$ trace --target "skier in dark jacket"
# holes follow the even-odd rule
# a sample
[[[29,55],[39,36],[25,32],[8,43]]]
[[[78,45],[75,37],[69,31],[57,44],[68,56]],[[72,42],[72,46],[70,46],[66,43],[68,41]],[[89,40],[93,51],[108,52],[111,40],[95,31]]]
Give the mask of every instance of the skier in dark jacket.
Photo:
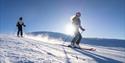
[[[80,12],[76,12],[76,14],[72,19],[72,24],[75,28],[74,27],[75,31],[74,33],[75,37],[72,39],[71,43],[72,44],[68,46],[80,48],[79,44],[82,38],[81,33],[80,35],[79,27],[82,31],[86,31],[84,30],[86,29],[82,28],[80,18],[78,18],[82,15],[81,14]]]
[[[16,25],[18,29],[17,34],[18,38],[20,34],[21,37],[23,37],[23,27],[25,27],[26,26],[22,20],[24,18],[20,17],[19,20]]]

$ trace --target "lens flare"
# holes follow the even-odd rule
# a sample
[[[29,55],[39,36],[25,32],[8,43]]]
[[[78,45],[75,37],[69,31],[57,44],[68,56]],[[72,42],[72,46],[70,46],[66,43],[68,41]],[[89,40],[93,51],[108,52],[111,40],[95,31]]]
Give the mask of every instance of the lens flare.
[[[69,35],[73,35],[75,31],[75,27],[71,24],[67,24],[65,28],[65,33]]]

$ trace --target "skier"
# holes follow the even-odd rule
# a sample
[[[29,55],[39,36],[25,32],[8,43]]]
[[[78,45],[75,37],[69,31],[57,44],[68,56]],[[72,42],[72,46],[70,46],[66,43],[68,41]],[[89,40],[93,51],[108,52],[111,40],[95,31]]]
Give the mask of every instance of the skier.
[[[23,37],[23,27],[25,27],[26,26],[22,20],[24,18],[20,17],[19,20],[16,25],[18,29],[17,34],[18,38],[20,34],[21,37]]]
[[[80,35],[79,27],[82,31],[86,31],[84,30],[86,29],[82,28],[80,19],[81,13],[80,12],[76,12],[76,14],[72,19],[72,25],[73,25],[75,30],[74,35],[75,35],[71,42],[71,45],[68,46],[73,47],[80,48],[79,44],[82,38],[81,33]]]

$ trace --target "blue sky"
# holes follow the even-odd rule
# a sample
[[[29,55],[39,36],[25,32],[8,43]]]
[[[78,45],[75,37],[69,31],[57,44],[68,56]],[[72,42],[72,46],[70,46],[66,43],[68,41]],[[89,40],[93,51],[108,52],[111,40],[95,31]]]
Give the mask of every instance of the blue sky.
[[[75,12],[80,11],[82,15],[81,17],[82,25],[86,30],[83,34],[82,32],[83,37],[95,37],[106,38],[110,38],[125,39],[125,28],[124,30],[125,24],[125,0],[0,0],[0,33],[16,33],[16,31],[17,31],[15,26],[18,19],[21,15],[24,19],[24,21],[27,26],[25,29],[25,32],[40,31],[51,31],[56,32],[65,33],[65,28],[66,24],[71,22],[70,19],[71,16],[75,14]]]

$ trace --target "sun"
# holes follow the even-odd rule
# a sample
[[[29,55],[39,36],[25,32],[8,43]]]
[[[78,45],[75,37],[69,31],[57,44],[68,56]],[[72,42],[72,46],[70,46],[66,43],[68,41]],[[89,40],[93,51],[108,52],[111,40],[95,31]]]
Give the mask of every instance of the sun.
[[[71,24],[67,24],[65,27],[65,33],[69,35],[73,35],[75,31],[75,27]]]

